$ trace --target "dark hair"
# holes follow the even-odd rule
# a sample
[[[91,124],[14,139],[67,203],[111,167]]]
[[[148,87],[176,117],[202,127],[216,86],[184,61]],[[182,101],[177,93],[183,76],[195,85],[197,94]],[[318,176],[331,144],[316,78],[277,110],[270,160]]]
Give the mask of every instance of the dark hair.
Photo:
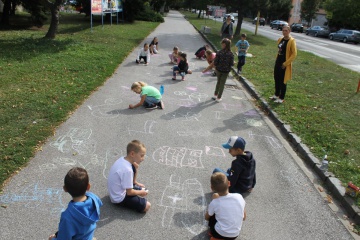
[[[136,153],[140,152],[140,150],[144,148],[145,150],[145,145],[138,140],[134,140],[130,142],[127,146],[127,154],[128,154],[133,151]]]
[[[227,177],[224,173],[220,172],[215,172],[217,173],[213,173],[211,177],[211,186],[214,191],[221,194],[221,193],[225,193],[228,189],[228,181]]]
[[[247,38],[246,37],[248,36],[244,33],[240,35],[242,36],[241,37]]]
[[[75,167],[71,169],[70,169],[66,175],[64,179],[64,185],[66,189],[67,192],[73,197],[77,197],[84,196],[87,190],[87,188],[89,183],[89,179],[87,171],[84,169],[79,167]]]
[[[223,40],[220,42],[225,44],[225,50],[227,51],[231,51],[230,47],[231,49],[231,40],[227,38],[223,38],[225,39],[221,39]]]
[[[187,54],[183,52],[182,51],[179,55],[186,60],[184,61],[187,62]]]
[[[144,43],[144,49],[145,47],[145,46],[149,45],[147,44],[149,43]]]

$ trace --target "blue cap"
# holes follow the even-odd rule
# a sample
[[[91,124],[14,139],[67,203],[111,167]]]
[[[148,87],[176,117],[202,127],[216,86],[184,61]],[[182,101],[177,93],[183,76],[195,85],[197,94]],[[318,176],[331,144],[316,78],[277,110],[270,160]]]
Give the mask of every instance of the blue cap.
[[[230,137],[227,143],[222,144],[222,146],[226,149],[235,148],[239,148],[243,150],[245,149],[246,142],[245,141],[242,137],[235,136],[231,136],[233,137]]]

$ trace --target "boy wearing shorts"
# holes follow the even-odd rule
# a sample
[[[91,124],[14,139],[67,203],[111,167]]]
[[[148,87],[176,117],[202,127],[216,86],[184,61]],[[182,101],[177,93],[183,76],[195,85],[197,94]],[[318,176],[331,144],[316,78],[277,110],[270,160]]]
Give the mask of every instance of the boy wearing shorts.
[[[144,213],[148,211],[151,205],[144,197],[146,196],[148,192],[144,185],[136,181],[137,171],[139,164],[143,161],[145,157],[146,151],[144,144],[137,140],[132,140],[127,146],[127,155],[118,159],[112,166],[109,173],[108,182],[108,188],[110,199],[112,203]]]
[[[229,193],[228,189],[230,184],[225,174],[220,172],[215,172],[211,177],[211,189],[215,192],[209,205],[208,210],[205,215],[205,220],[209,221],[209,226],[210,230],[209,235],[211,236],[211,240],[215,238],[216,239],[235,239],[239,236],[241,229],[243,221],[246,219],[245,202],[241,194],[233,193]]]

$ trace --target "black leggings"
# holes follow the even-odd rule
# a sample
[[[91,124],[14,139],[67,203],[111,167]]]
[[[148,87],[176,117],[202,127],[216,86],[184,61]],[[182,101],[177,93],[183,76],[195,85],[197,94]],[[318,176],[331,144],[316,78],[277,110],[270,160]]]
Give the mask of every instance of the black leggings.
[[[215,238],[227,240],[233,240],[237,238],[238,237],[224,237],[222,236],[218,233],[217,233],[215,229],[215,225],[217,221],[215,217],[215,213],[214,215],[210,217],[208,225],[210,229],[210,231],[213,237]]]
[[[285,98],[286,90],[286,86],[287,86],[284,82],[285,73],[285,69],[282,69],[282,65],[280,64],[275,64],[274,71],[275,89],[275,96],[277,96],[281,99],[283,99]]]

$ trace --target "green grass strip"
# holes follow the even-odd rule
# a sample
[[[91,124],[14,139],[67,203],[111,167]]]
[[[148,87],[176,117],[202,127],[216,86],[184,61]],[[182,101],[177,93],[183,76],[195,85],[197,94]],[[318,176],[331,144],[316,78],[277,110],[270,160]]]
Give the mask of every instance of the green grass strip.
[[[289,81],[285,104],[270,103],[272,108],[286,124],[290,125],[293,132],[300,136],[302,141],[310,148],[314,155],[321,159],[327,152],[329,161],[329,170],[335,174],[346,186],[349,181],[360,187],[360,93],[356,93],[357,88],[360,77],[359,73],[348,70],[334,63],[308,52],[298,51],[298,55],[293,65],[293,79]],[[260,35],[255,36],[253,32],[242,30],[246,34],[250,45],[249,53],[253,54],[253,58],[247,58],[243,71],[243,76],[253,83],[260,95],[265,99],[273,95],[274,89],[273,71],[277,49],[276,42]],[[219,48],[221,39],[219,33],[222,23],[213,21],[209,19],[198,19],[197,15],[187,12],[183,12],[191,23],[199,29],[205,25],[211,28],[211,33],[205,36]],[[241,38],[235,36],[232,46]],[[233,52],[236,52],[236,48],[232,47]]]
[[[0,36],[0,157],[0,184],[2,185],[9,176],[27,163],[48,137],[53,135],[57,126],[66,120],[69,115],[94,91],[106,81],[125,58],[151,32],[157,27],[159,23],[146,22],[138,21],[132,24],[118,24],[114,23],[111,27],[108,21],[103,28],[97,19],[92,33],[90,29],[90,19],[78,14],[62,14],[60,19],[59,32],[55,40],[47,40],[43,38],[49,26],[47,25],[40,29],[34,28],[23,30],[1,31]]]

